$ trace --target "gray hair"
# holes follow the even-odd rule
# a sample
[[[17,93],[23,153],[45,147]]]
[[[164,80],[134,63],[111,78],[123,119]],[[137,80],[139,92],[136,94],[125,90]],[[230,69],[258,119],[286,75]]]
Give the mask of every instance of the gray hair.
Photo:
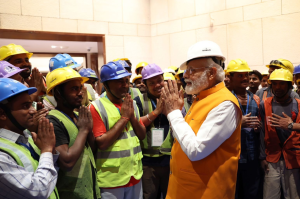
[[[206,71],[206,72],[213,67],[215,67],[217,69],[216,76],[216,80],[217,82],[221,82],[224,81],[225,77],[225,73],[222,67],[219,65],[215,63],[214,63],[210,65]]]

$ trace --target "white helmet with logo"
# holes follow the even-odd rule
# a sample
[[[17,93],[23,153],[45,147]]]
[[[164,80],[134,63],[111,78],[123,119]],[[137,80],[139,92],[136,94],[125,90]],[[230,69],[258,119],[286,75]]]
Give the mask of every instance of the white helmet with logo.
[[[206,41],[201,41],[194,44],[189,48],[187,55],[187,59],[180,67],[181,70],[185,70],[187,66],[187,62],[191,60],[196,58],[207,57],[217,57],[221,58],[222,63],[223,62],[226,60],[221,51],[220,47],[215,43],[211,41],[205,40]]]

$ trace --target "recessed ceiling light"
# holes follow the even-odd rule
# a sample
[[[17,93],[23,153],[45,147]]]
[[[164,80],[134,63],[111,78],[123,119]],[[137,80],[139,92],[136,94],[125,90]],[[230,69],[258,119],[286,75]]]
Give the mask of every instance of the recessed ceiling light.
[[[51,48],[56,48],[58,46],[53,46],[52,44]]]

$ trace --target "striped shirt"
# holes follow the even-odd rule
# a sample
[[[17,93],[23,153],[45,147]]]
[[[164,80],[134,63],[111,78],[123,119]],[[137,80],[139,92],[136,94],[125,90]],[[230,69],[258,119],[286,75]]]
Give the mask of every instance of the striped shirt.
[[[39,164],[35,173],[26,171],[24,167],[18,165],[15,160],[11,156],[1,151],[0,152],[0,198],[7,199],[5,198],[18,199],[30,199],[35,198],[40,199],[44,199],[48,198],[53,191],[55,187],[57,180],[58,173],[54,165],[58,158],[59,154],[52,155],[52,153],[48,152],[42,153],[39,160]],[[28,140],[29,134],[24,131],[24,136],[5,129],[0,129],[0,137],[10,141],[14,143],[23,143],[29,146]]]

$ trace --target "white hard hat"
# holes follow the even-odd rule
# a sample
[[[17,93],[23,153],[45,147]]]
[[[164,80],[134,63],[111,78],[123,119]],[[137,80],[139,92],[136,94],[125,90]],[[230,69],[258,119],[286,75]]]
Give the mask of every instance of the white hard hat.
[[[172,73],[173,75],[177,75],[176,74],[175,70],[168,68],[169,69],[164,69],[163,72],[166,73]]]
[[[201,41],[194,44],[189,48],[187,55],[187,59],[180,67],[181,70],[185,70],[187,66],[187,62],[191,60],[196,58],[207,57],[218,57],[222,58],[223,63],[226,60],[221,51],[220,47],[215,43],[211,41],[205,40],[206,41]]]

